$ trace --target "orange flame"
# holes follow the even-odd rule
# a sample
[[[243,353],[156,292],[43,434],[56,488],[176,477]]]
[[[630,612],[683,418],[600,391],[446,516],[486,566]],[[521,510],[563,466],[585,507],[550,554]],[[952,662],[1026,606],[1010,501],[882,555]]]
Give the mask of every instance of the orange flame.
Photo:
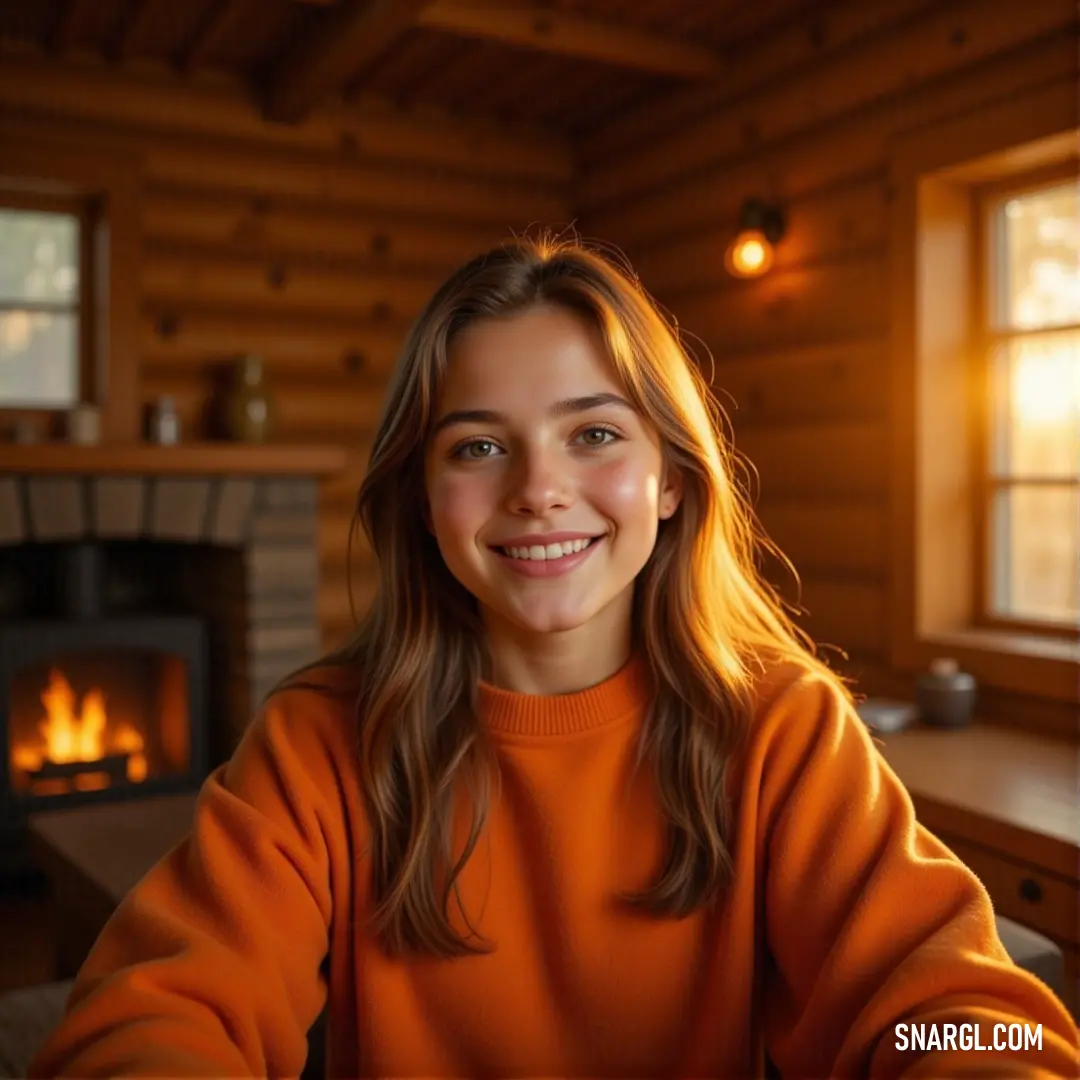
[[[39,726],[44,746],[39,749],[26,745],[15,747],[14,765],[27,772],[35,772],[48,760],[55,763],[84,762],[91,763],[113,753],[128,753],[127,777],[132,783],[144,780],[148,771],[147,759],[143,753],[144,741],[138,731],[126,724],[117,724],[111,734],[104,693],[98,688],[93,688],[84,696],[81,711],[76,711],[77,699],[71,685],[60,671],[51,670],[48,685],[40,697],[47,713]]]

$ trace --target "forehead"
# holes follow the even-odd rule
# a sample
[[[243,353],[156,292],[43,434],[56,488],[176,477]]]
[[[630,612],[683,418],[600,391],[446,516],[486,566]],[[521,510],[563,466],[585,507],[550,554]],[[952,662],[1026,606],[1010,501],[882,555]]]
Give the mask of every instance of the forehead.
[[[620,380],[606,352],[600,331],[586,316],[554,306],[543,305],[513,316],[480,320],[463,330],[452,343],[441,397],[445,407],[465,396],[511,394],[521,395],[522,399],[560,397],[571,391],[620,390]]]

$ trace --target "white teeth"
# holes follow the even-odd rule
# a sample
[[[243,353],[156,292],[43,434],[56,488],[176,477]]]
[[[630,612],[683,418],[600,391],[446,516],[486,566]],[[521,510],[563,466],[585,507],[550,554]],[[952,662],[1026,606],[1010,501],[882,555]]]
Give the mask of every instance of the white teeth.
[[[591,543],[593,538],[589,538],[547,545],[535,545],[528,547],[513,547],[500,549],[505,553],[516,559],[537,560],[554,560],[581,551]]]

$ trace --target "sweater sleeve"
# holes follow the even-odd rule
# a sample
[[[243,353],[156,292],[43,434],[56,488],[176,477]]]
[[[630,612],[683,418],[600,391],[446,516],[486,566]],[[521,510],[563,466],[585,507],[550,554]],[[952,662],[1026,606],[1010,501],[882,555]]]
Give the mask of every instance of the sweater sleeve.
[[[31,1064],[30,1077],[201,1076],[298,1076],[306,1059],[308,1030],[326,1001],[327,989],[320,967],[327,953],[331,912],[330,879],[333,837],[343,835],[336,781],[315,694],[292,691],[276,696],[251,723],[231,761],[212,772],[199,793],[192,832],[142,879],[114,912],[79,973],[64,1018]]]
[[[999,939],[989,896],[979,880],[947,847],[916,822],[910,795],[876,749],[866,728],[841,692],[817,677],[806,677],[787,690],[764,718],[759,740],[764,856],[765,929],[769,960],[763,988],[767,1050],[784,1077],[1077,1077],[1080,1073],[1080,1038],[1068,1012],[1044,984],[1012,963]],[[993,1045],[1015,1025],[1041,1026],[1041,1048],[996,1050]],[[978,1025],[978,1041],[990,1050],[969,1049],[976,1029],[959,1025]],[[955,1025],[955,1046],[947,1046],[948,1025]],[[929,1041],[912,1041],[918,1031]]]

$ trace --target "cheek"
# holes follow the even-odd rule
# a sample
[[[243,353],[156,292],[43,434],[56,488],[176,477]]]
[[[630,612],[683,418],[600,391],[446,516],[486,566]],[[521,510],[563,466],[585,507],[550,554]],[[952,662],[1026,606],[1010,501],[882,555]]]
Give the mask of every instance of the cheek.
[[[445,474],[433,478],[429,486],[429,498],[433,522],[436,534],[457,535],[475,532],[477,527],[488,517],[489,498],[484,484],[479,477]]]
[[[596,499],[615,520],[628,524],[636,517],[646,516],[654,518],[658,507],[659,479],[658,470],[652,463],[629,459],[611,463],[594,474]]]

